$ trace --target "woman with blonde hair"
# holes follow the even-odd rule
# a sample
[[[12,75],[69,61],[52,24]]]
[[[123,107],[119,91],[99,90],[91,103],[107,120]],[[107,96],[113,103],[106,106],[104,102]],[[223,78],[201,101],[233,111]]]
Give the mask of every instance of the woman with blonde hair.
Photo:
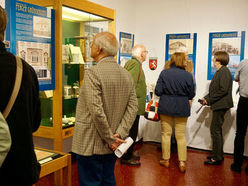
[[[185,135],[187,119],[190,115],[190,107],[189,100],[192,100],[195,95],[195,88],[193,78],[191,74],[185,70],[187,64],[186,55],[182,52],[177,52],[172,55],[170,60],[164,70],[161,72],[157,82],[155,90],[155,94],[160,97],[158,109],[158,114],[159,112],[161,120],[162,136],[162,160],[160,160],[160,164],[166,167],[169,167],[170,151],[170,144],[172,132],[172,128],[175,127],[175,135],[177,143],[178,148],[179,170],[185,173],[186,167],[185,163],[187,158],[186,139]]]

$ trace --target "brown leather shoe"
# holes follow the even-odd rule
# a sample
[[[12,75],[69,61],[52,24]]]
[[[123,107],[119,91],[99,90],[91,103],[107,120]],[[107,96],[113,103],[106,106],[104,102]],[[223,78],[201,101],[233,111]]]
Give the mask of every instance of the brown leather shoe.
[[[210,160],[214,158],[214,156],[207,156],[207,159]],[[222,157],[222,160],[224,160],[224,157]]]
[[[140,160],[140,157],[137,151],[135,151],[132,155],[132,159],[136,160]]]
[[[214,160],[212,157],[211,159],[204,162],[205,165],[221,165],[223,160]]]
[[[179,164],[179,169],[181,173],[185,173],[186,171],[186,166],[184,161],[180,161]]]
[[[132,157],[132,159],[136,160],[140,160],[140,156],[138,155],[133,154]]]
[[[159,161],[160,165],[161,165],[167,168],[169,167],[169,160],[161,160]]]
[[[246,174],[248,174],[248,164],[245,169]]]
[[[123,159],[121,159],[120,163],[123,164],[131,166],[140,166],[141,164],[138,160],[132,159],[127,160]]]

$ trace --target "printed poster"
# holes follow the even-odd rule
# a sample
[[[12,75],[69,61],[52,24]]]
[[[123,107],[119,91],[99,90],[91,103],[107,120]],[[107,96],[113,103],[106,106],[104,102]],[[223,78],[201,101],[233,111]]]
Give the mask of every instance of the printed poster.
[[[119,58],[118,62],[121,66],[125,67],[124,66],[128,60],[130,60],[132,57],[132,49],[134,45],[134,34],[128,33],[120,32],[119,39],[120,46],[119,53]]]
[[[54,10],[47,8],[19,1],[11,0],[7,3],[8,9],[7,13],[9,13],[8,17],[12,19],[9,22],[9,28],[10,32],[6,34],[10,41],[10,52],[21,57],[23,59],[33,67],[37,75],[39,82],[39,87],[41,91],[48,90],[53,90],[55,86],[54,57],[55,53],[54,46],[55,45],[54,40]]]
[[[165,61],[168,61],[173,53],[177,51],[180,47],[184,47],[187,49],[188,53],[188,60],[193,60],[194,70],[195,73],[196,57],[196,52],[197,34],[195,33],[187,33],[183,34],[166,34],[166,38],[165,57]]]
[[[208,65],[208,80],[212,79],[216,71],[216,69],[213,64],[212,60],[216,51],[226,51],[229,55],[229,63],[227,66],[229,69],[234,79],[234,75],[237,68],[240,62],[240,61],[244,59],[244,55],[245,35],[245,31],[241,31],[243,32],[221,32],[209,33],[209,44]]]

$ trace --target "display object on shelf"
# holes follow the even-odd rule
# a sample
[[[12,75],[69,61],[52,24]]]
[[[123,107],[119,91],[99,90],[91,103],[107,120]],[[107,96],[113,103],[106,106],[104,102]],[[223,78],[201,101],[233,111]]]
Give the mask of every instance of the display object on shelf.
[[[66,117],[66,115],[64,115],[64,117],[62,119],[62,126],[63,128],[67,128],[73,126],[74,126],[75,122],[75,117]]]
[[[72,86],[70,85],[65,85],[64,88],[64,98],[67,99],[68,99],[72,98]]]
[[[62,45],[62,62],[65,63],[69,63],[69,45]]]
[[[79,97],[79,83],[77,80],[74,84],[73,82],[73,89],[74,97],[77,98]]]
[[[69,52],[71,57],[71,61],[68,63],[75,64],[84,64],[84,62],[80,48],[80,47],[72,45],[73,44],[69,44]]]

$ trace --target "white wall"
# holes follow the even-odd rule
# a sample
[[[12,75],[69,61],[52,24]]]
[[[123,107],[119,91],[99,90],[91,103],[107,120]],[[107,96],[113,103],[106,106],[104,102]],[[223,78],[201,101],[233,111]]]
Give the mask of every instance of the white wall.
[[[135,22],[136,16],[136,0],[90,0],[90,1],[109,8],[116,10],[116,35],[119,40],[119,32],[122,32],[135,33],[136,29],[136,20]]]
[[[247,19],[248,15],[248,0],[217,0],[172,0],[118,0],[91,0],[91,1],[116,10],[117,24],[117,28],[116,33],[119,38],[119,31],[134,33],[135,35],[135,43],[140,43],[145,45],[149,52],[148,57],[158,57],[158,68],[154,71],[149,70],[148,63],[148,59],[143,65],[146,77],[148,83],[155,83],[164,64],[165,58],[165,40],[166,34],[181,33],[197,33],[197,37],[196,74],[197,91],[196,98],[201,97],[207,92],[209,81],[207,81],[208,51],[208,46],[209,32],[242,31],[248,32],[248,23]],[[248,42],[246,42],[245,58],[248,56]],[[237,90],[237,83],[234,82],[234,93]],[[234,101],[237,102],[238,97],[233,93]],[[248,33],[246,33],[246,38],[248,37]]]
[[[165,59],[165,40],[166,34],[183,33],[197,33],[197,41],[196,68],[195,75],[197,87],[196,95],[192,110],[199,106],[196,100],[207,93],[210,81],[207,80],[208,54],[208,48],[209,32],[244,31],[246,31],[245,58],[248,58],[248,10],[248,0],[160,0],[91,0],[94,2],[116,10],[117,14],[117,29],[116,34],[118,35],[120,31],[125,32],[130,32],[135,34],[135,43],[145,44],[149,52],[148,57],[158,57],[158,68],[154,71],[149,70],[148,64],[148,60],[142,65],[146,75],[147,83],[156,83],[158,77],[163,67]],[[211,145],[210,142],[209,127],[210,119],[202,119],[202,113],[197,114],[193,113],[189,120],[191,123],[186,127],[191,126],[188,131],[193,130],[200,122],[202,125],[198,132],[194,134],[198,140],[202,140],[205,149],[209,149]],[[229,124],[227,133],[230,132],[228,139],[230,139],[224,147],[225,152],[232,152],[233,143],[233,139],[235,135],[235,107],[225,119],[233,126],[231,128]],[[234,81],[233,92],[234,102],[236,106],[239,97],[235,93],[238,86]],[[198,141],[191,140],[192,146],[199,146]],[[248,147],[245,152],[248,154]]]

